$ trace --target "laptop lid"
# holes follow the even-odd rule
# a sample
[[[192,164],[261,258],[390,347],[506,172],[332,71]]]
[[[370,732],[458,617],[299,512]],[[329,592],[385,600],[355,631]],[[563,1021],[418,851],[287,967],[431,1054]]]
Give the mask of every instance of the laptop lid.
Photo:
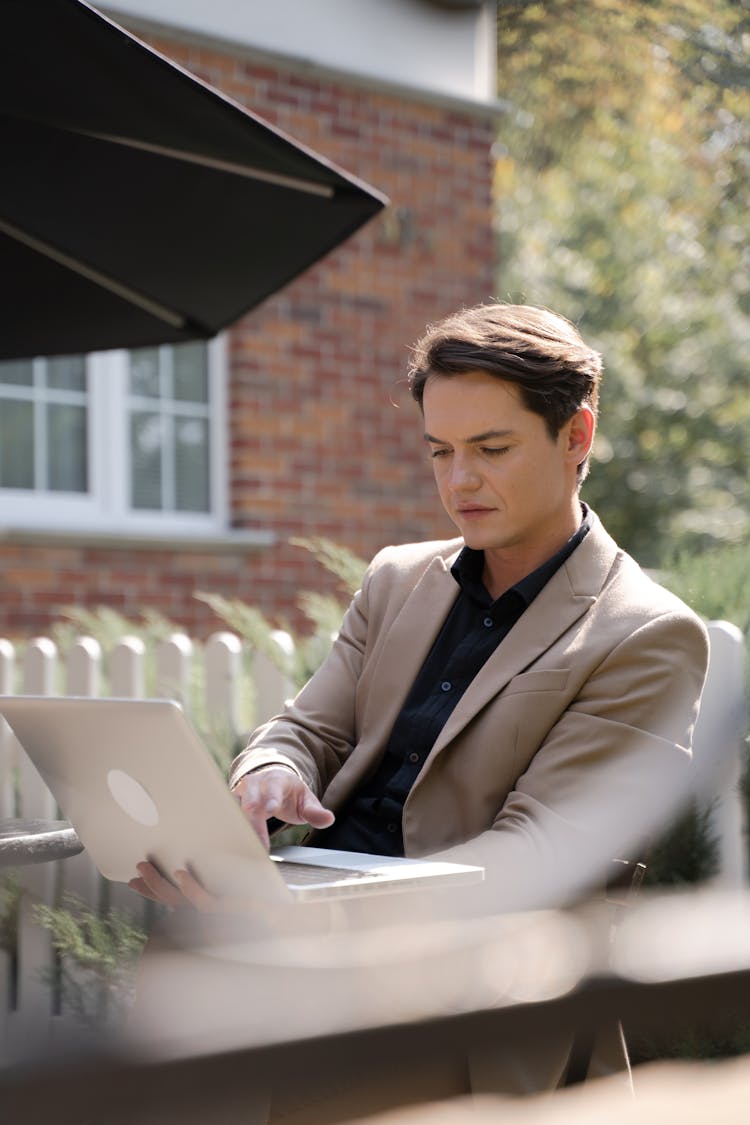
[[[422,860],[394,860],[343,853],[325,853],[320,849],[280,849],[271,859],[225,784],[223,775],[175,700],[10,696],[0,698],[0,712],[77,832],[97,869],[109,879],[126,882],[136,875],[136,864],[148,858],[168,877],[179,868],[189,869],[207,889],[215,895],[284,901],[408,888],[425,879],[454,882],[481,880],[482,869]],[[300,870],[306,863],[318,868],[314,876]],[[293,860],[299,875],[284,861]],[[350,856],[352,871],[345,871]]]

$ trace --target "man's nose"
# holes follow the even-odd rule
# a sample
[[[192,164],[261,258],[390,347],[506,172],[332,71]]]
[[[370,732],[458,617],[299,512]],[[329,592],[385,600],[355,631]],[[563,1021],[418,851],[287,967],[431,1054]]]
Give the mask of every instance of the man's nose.
[[[454,456],[451,467],[450,484],[451,490],[455,492],[464,491],[477,488],[481,482],[479,475],[468,459],[458,456]]]

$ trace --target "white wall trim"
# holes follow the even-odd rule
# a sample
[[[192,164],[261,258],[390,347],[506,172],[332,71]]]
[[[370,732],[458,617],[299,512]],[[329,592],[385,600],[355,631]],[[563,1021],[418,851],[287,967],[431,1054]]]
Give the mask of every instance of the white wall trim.
[[[258,529],[237,530],[223,535],[195,535],[159,533],[144,534],[138,533],[65,530],[36,530],[31,528],[10,526],[0,529],[0,546],[20,544],[53,548],[67,546],[138,550],[165,550],[187,553],[195,551],[200,552],[209,550],[213,553],[252,553],[275,545],[280,540],[273,531]]]
[[[481,119],[493,120],[505,116],[516,108],[508,101],[496,96],[483,98],[465,97],[442,91],[438,88],[423,87],[323,64],[308,57],[295,56],[236,42],[217,34],[199,33],[185,28],[101,6],[101,10],[136,36],[159,36],[182,44],[212,48],[237,58],[278,67],[299,75],[304,74],[321,79],[335,81],[352,87],[391,95],[418,103],[466,113]],[[487,55],[492,57],[494,75],[495,43],[493,38],[487,48]],[[485,18],[491,20],[494,29],[494,16]]]

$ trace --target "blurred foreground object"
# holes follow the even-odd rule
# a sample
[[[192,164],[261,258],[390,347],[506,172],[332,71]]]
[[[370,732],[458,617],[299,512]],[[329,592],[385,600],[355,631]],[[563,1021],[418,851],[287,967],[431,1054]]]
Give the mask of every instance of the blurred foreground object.
[[[571,1023],[598,1025],[622,1013],[628,1025],[646,1029],[685,1023],[699,1027],[747,1016],[750,1002],[750,901],[747,895],[709,892],[697,895],[644,897],[621,925],[610,953],[607,913],[593,907],[478,920],[451,920],[368,932],[313,925],[309,937],[274,938],[270,930],[247,937],[235,919],[224,930],[215,918],[200,930],[173,926],[171,948],[146,954],[141,983],[146,1001],[129,1042],[112,1043],[108,1056],[58,1059],[5,1070],[0,1083],[0,1099],[14,1120],[40,1120],[53,1111],[58,1125],[80,1122],[82,1111],[115,1125],[224,1120],[263,1121],[268,1090],[292,1086],[314,1101],[336,1074],[367,1073],[374,1089],[358,1091],[358,1112],[393,1109],[408,1102],[382,1100],[393,1075],[423,1073],[441,1090],[448,1060],[479,1047],[538,1042]],[[620,1080],[604,1080],[559,1095],[513,1103],[514,1121],[536,1123],[607,1121],[706,1122],[706,1099],[721,1093],[719,1121],[739,1124],[750,1082],[747,1062],[688,1068],[689,1084],[672,1078],[687,1068],[658,1067],[636,1075],[640,1098],[624,1099]],[[408,1123],[472,1120],[466,1100],[411,1111],[399,1109],[384,1120]],[[478,1121],[497,1120],[505,1100],[480,1098],[470,1103]],[[328,1123],[352,1118],[333,1113]]]

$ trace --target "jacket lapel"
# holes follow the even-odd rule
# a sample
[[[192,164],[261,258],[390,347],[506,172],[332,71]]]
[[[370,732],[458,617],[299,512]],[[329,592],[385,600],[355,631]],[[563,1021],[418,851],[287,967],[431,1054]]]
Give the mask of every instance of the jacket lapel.
[[[550,580],[479,672],[448,719],[425,762],[425,770],[437,754],[460,733],[476,714],[507,686],[509,682],[548,650],[564,632],[573,626],[595,603],[617,552],[617,546],[595,518],[595,523],[582,543]]]
[[[458,585],[449,570],[459,551],[455,551],[448,557],[438,556],[434,558],[405,602],[390,628],[387,639],[372,673],[372,683],[362,724],[363,731],[378,732],[373,740],[375,744],[382,743],[382,731],[390,731],[459,591]]]

